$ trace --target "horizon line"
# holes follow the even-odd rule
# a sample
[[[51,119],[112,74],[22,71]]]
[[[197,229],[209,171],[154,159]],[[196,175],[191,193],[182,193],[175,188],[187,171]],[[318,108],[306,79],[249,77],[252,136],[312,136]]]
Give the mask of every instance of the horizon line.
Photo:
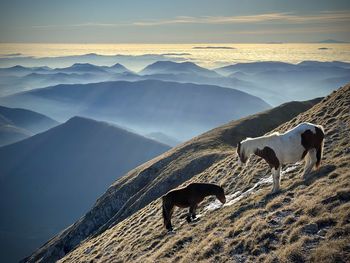
[[[99,45],[154,45],[208,45],[208,44],[212,45],[217,44],[221,45],[248,44],[349,44],[350,41],[337,40],[329,39],[314,41],[302,41],[304,42],[298,41],[295,42],[291,41],[284,41],[250,42],[171,42],[173,43],[167,42],[163,43],[159,42],[1,42],[0,40],[0,45],[7,44],[59,44],[57,45],[64,44],[69,44],[92,45],[90,44]],[[331,40],[336,42],[321,42]]]

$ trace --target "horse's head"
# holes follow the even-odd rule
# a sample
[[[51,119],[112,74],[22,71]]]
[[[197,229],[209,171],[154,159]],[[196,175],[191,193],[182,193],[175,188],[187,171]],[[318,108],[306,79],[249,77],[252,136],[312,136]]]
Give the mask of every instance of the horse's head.
[[[237,146],[237,154],[239,158],[239,162],[242,163],[246,163],[248,158],[247,157],[245,154],[244,150],[242,148],[241,142],[239,142]]]
[[[219,187],[219,189],[216,195],[216,197],[223,205],[226,201],[226,198],[224,193],[224,189],[221,187]]]

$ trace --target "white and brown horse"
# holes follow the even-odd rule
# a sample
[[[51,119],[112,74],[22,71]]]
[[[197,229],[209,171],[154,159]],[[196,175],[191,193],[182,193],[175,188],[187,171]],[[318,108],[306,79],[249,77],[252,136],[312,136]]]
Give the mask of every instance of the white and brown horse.
[[[264,159],[268,163],[272,170],[273,176],[273,193],[278,191],[280,186],[280,174],[282,165],[294,163],[298,162],[306,158],[303,176],[304,178],[311,171],[314,166],[319,167],[322,157],[324,138],[324,130],[322,126],[304,122],[291,129],[282,134],[278,133],[254,138],[248,138],[238,143],[237,153],[241,162],[246,163],[250,156],[254,154]]]

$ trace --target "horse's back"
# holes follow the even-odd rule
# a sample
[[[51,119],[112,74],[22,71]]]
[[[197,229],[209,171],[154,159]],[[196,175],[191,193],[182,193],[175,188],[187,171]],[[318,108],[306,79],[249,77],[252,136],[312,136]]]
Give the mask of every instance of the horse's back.
[[[189,196],[189,191],[187,187],[183,187],[183,188],[174,189],[170,191],[165,195],[163,197],[163,201],[171,203],[179,207],[187,207],[190,205]]]
[[[314,133],[316,133],[318,128],[319,129],[322,130],[323,133],[324,129],[323,126],[307,122],[304,122],[299,124],[290,130],[285,133],[294,133],[301,134],[307,130],[311,130]]]
[[[192,190],[198,190],[203,188],[207,188],[213,185],[214,184],[206,183],[193,183],[189,184],[186,188]]]

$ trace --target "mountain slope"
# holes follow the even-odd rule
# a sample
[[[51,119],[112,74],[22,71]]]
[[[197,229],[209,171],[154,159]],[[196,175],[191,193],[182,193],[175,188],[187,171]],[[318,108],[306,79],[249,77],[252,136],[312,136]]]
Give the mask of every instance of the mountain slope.
[[[64,120],[72,116],[81,115],[93,118],[110,121],[132,129],[141,134],[147,134],[155,131],[163,133],[182,141],[195,136],[201,133],[231,120],[236,119],[270,108],[266,102],[258,98],[237,90],[210,85],[201,85],[186,83],[167,82],[154,80],[146,80],[144,81],[129,82],[123,81],[69,85],[59,85],[42,89],[38,89],[3,98],[0,101],[7,104],[25,107],[47,114],[59,120]]]
[[[132,170],[113,184],[104,195],[99,198],[93,208],[77,222],[49,241],[26,260],[30,262],[35,262],[39,260],[48,261],[54,261],[70,251],[86,238],[99,233],[131,215],[168,191],[219,162],[233,155],[232,148],[244,134],[251,136],[256,136],[262,134],[297,115],[313,106],[318,100],[306,102],[294,102],[285,104],[265,112],[247,117],[241,120],[235,121],[197,137]],[[254,125],[259,122],[259,129]]]
[[[167,235],[162,224],[160,199],[156,200],[123,221],[83,243],[59,262],[84,262],[94,259],[102,261],[165,262],[194,262],[198,261],[219,262],[349,262],[350,258],[350,175],[349,168],[350,154],[349,150],[350,104],[350,84],[330,95],[310,109],[275,129],[277,131],[286,131],[301,122],[307,121],[324,125],[326,131],[325,150],[321,168],[309,175],[306,181],[301,180],[302,165],[289,165],[284,170],[282,178],[282,191],[276,195],[270,195],[271,187],[271,178],[269,166],[259,158],[253,157],[248,166],[238,167],[236,154],[232,153],[195,176],[190,181],[214,182],[223,185],[227,195],[227,202],[223,208],[210,198],[202,203],[198,213],[202,215],[199,222],[189,225],[179,216],[187,211],[177,210],[174,216],[174,225],[178,227],[176,235]]]
[[[0,106],[0,146],[1,146],[15,142],[31,136],[36,133],[41,132],[58,125],[58,122],[46,116],[29,110],[23,109],[9,108]]]
[[[112,182],[127,171],[171,148],[165,145],[105,123],[79,117],[75,117],[63,124],[19,142],[0,148],[0,209],[7,212],[0,219],[0,233],[1,259],[5,262],[12,262],[23,257],[59,231],[75,221],[81,214],[86,212],[96,199],[104,190]]]
[[[28,130],[33,133],[38,133],[58,125],[58,122],[42,114],[25,109],[11,108],[0,106],[0,115],[7,119],[14,125],[24,129]]]
[[[0,146],[1,146],[13,143],[29,137],[32,136],[32,133],[28,131],[15,126],[9,123],[5,123],[1,121],[0,122]]]

